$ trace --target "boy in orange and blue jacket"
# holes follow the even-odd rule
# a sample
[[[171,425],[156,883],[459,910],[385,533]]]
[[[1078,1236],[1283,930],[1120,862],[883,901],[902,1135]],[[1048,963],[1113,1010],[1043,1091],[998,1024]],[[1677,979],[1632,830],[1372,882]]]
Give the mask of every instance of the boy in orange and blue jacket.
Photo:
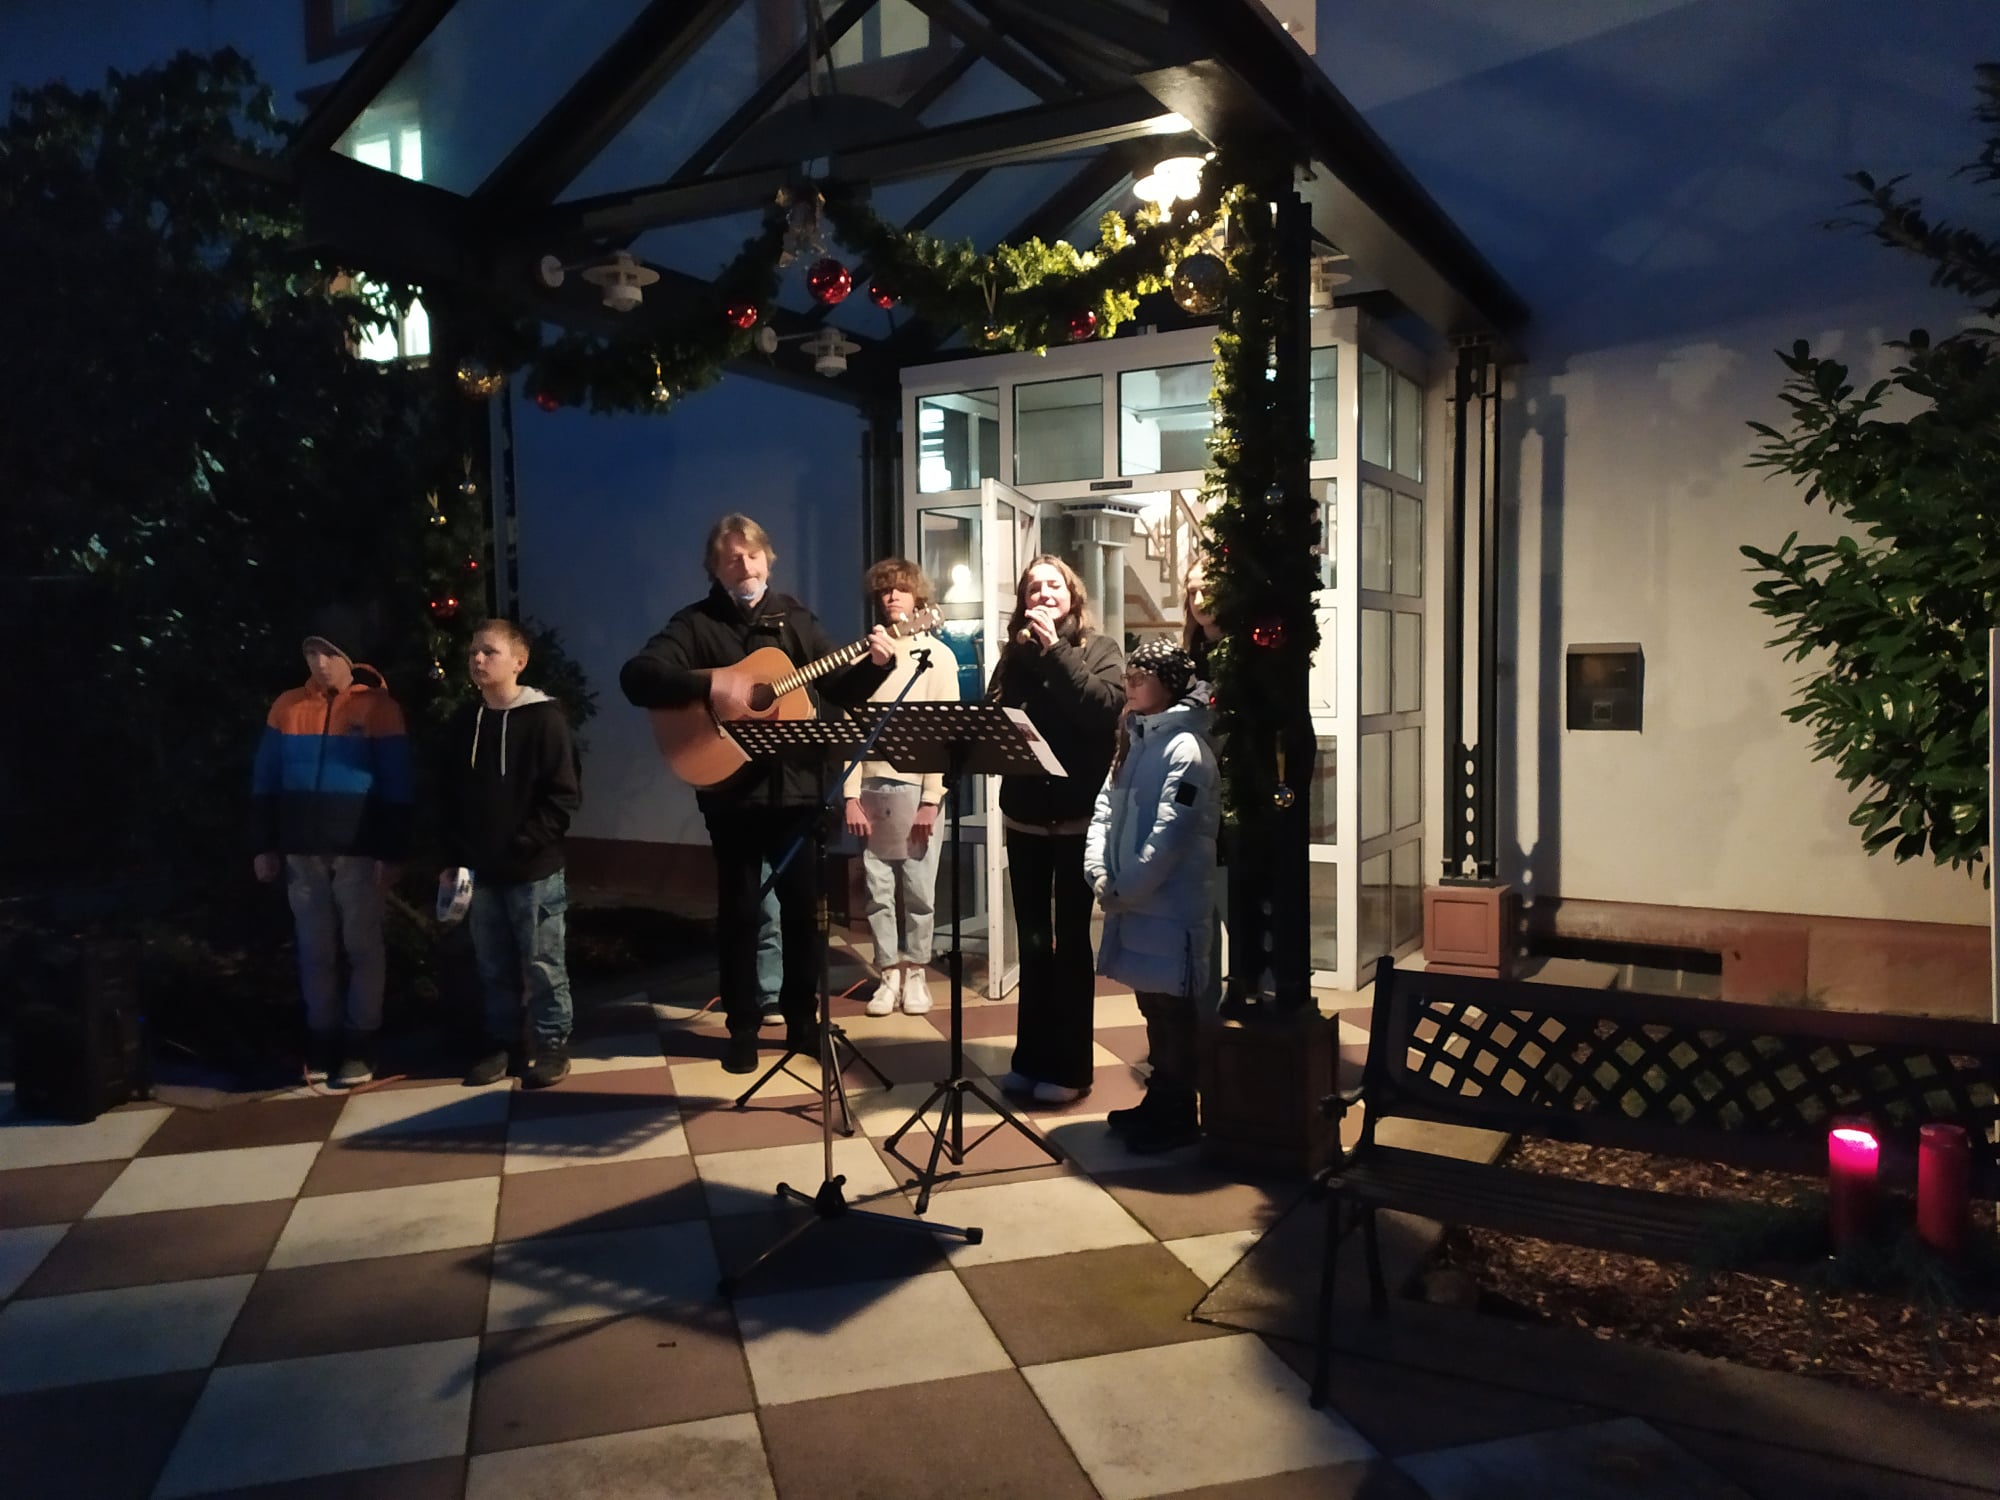
[[[402,712],[377,670],[353,658],[362,641],[360,616],[335,609],[322,615],[302,643],[309,681],[279,696],[268,714],[254,766],[252,792],[254,867],[257,878],[270,883],[283,874],[294,919],[308,1030],[307,1079],[350,1088],[373,1078],[384,991],[383,899],[407,855],[413,808],[412,765]],[[343,1008],[339,991],[338,966],[344,948],[350,974]]]

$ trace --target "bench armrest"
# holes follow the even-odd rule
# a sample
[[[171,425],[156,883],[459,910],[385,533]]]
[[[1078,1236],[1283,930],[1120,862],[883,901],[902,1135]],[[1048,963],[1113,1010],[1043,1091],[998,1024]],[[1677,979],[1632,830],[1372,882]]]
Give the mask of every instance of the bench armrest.
[[[1363,1091],[1360,1084],[1350,1088],[1333,1092],[1324,1097],[1320,1105],[1323,1118],[1337,1123],[1341,1121],[1349,1110],[1362,1101]]]

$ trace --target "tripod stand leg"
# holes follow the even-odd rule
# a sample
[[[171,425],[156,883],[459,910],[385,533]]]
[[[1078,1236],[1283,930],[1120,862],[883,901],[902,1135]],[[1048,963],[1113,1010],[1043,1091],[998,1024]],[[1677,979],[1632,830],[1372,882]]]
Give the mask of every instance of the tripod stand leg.
[[[887,1089],[893,1085],[886,1075],[861,1049],[852,1039],[843,1028],[828,1021],[829,1032],[835,1043],[846,1048],[853,1060],[859,1063],[878,1080],[881,1087]]]

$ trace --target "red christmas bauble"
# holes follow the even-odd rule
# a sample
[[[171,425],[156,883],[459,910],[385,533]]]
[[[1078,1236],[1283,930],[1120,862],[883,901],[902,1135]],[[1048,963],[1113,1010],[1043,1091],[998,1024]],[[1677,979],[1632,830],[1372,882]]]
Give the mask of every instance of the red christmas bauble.
[[[725,306],[723,314],[726,321],[737,329],[746,331],[754,327],[759,320],[759,309],[754,302],[731,302]]]
[[[888,310],[897,305],[900,300],[898,294],[878,280],[871,283],[868,289],[868,297],[879,309]]]
[[[448,621],[456,617],[460,608],[460,602],[456,596],[442,595],[432,599],[429,604],[429,611],[433,618],[440,621]]]
[[[1261,620],[1254,625],[1251,634],[1252,641],[1256,646],[1266,649],[1277,649],[1284,644],[1286,637],[1286,629],[1283,621],[1274,615]]]
[[[822,304],[831,306],[843,301],[853,289],[853,278],[849,268],[829,256],[816,262],[806,271],[806,283],[811,295]]]
[[[1071,316],[1068,326],[1070,341],[1080,342],[1093,337],[1096,333],[1098,325],[1098,317],[1094,310],[1086,308],[1079,311]]]
[[[547,391],[538,391],[534,397],[535,404],[542,410],[546,412],[552,412],[560,408],[561,402],[555,395]]]

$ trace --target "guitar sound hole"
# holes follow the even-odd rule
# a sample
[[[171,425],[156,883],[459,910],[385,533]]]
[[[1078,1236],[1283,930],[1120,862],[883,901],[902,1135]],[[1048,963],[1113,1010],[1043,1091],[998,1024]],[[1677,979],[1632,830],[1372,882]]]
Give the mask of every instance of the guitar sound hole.
[[[757,684],[752,690],[750,697],[751,710],[755,713],[761,714],[769,711],[777,699],[769,684]]]

